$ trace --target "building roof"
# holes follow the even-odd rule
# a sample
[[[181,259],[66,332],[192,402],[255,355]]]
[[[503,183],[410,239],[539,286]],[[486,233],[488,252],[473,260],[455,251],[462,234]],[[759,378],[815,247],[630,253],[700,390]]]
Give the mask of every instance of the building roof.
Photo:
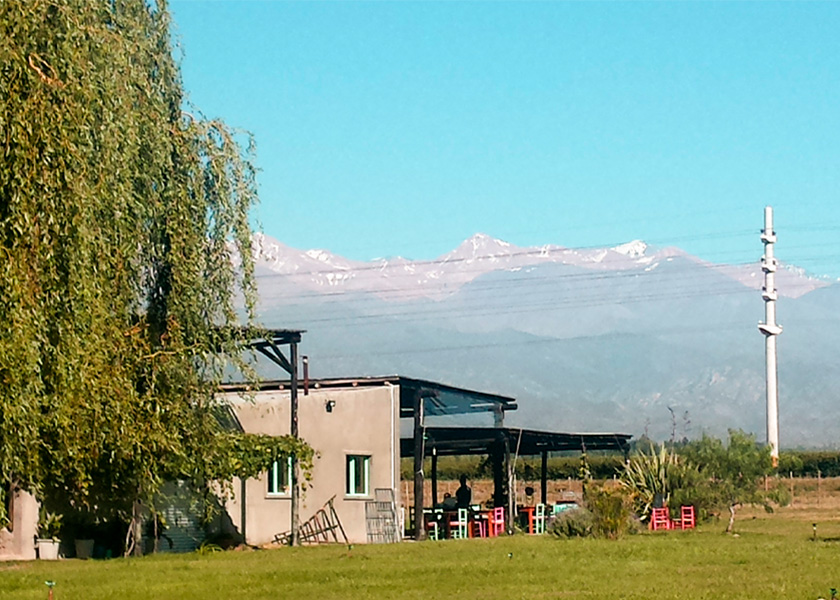
[[[425,435],[425,454],[431,456],[433,449],[439,455],[458,455],[487,454],[491,446],[507,439],[511,453],[526,456],[538,455],[543,452],[607,450],[625,451],[632,435],[619,433],[572,433],[550,432],[510,427],[425,427],[424,431]],[[414,441],[412,437],[401,438],[401,456],[412,456],[414,451]]]
[[[497,410],[504,412],[518,409],[515,398],[458,387],[436,382],[396,375],[377,377],[334,378],[310,379],[307,386],[314,389],[327,389],[399,386],[400,418],[410,418],[414,416],[415,397],[418,392],[425,396],[425,415],[430,416],[443,416],[493,412]],[[225,384],[221,386],[222,391],[242,391],[246,389],[273,390],[289,390],[290,380],[260,381],[258,388],[250,384],[241,383]],[[306,382],[301,379],[297,384],[302,395]]]

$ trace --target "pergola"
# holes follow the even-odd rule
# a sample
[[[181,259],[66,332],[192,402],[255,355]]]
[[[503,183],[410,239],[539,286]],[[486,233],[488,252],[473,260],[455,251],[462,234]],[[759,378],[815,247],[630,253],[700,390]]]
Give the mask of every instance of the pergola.
[[[489,455],[493,463],[494,481],[494,501],[497,505],[507,503],[506,474],[512,469],[511,456],[541,456],[541,502],[546,503],[547,458],[550,452],[608,450],[627,452],[630,435],[618,433],[562,433],[510,427],[483,428],[479,427],[425,427],[424,432],[424,457],[432,457],[431,483],[433,503],[437,504],[437,460],[439,456]],[[401,456],[410,456],[413,450],[414,438],[402,438],[401,443]]]
[[[494,505],[507,507],[507,527],[510,531],[513,526],[515,495],[511,493],[513,478],[512,452],[517,456],[541,456],[541,501],[546,502],[547,453],[565,451],[614,450],[626,453],[631,435],[618,433],[570,433],[550,432],[504,426],[504,412],[518,408],[513,398],[465,390],[418,380],[413,388],[414,401],[410,407],[401,401],[401,417],[413,417],[414,423],[413,436],[401,438],[401,457],[414,456],[414,511],[416,523],[420,520],[424,506],[424,481],[423,462],[426,457],[432,458],[431,478],[433,502],[437,504],[437,457],[443,455],[488,455],[492,462],[494,481]],[[426,416],[463,414],[467,412],[493,412],[494,427],[444,427],[426,426]],[[415,527],[417,540],[425,538],[425,528]]]

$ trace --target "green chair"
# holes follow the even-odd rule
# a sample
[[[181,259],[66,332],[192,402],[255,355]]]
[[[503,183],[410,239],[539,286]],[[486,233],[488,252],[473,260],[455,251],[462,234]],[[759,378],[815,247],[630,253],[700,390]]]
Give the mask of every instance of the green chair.
[[[546,505],[542,503],[538,503],[535,508],[534,525],[534,534],[541,534],[545,533],[546,521]]]
[[[428,510],[427,508],[424,512],[424,517],[426,521],[425,525],[428,533],[428,539],[437,541],[443,538],[442,526],[443,512],[441,509]]]
[[[464,508],[459,508],[457,512],[457,520],[451,520],[449,524],[452,539],[466,539],[468,536],[469,521],[468,516],[468,509]]]

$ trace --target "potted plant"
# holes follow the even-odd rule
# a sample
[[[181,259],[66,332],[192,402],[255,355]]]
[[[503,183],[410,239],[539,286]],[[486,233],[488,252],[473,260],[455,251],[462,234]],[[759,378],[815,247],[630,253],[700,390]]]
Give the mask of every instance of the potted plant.
[[[92,557],[94,546],[94,533],[99,526],[99,521],[93,512],[82,510],[71,510],[64,513],[64,517],[62,527],[62,535],[65,542],[68,537],[74,539],[75,557],[81,559],[88,559]]]
[[[62,518],[60,514],[50,512],[42,505],[39,511],[38,534],[36,545],[39,559],[46,560],[54,560],[58,559],[60,539],[59,538]]]

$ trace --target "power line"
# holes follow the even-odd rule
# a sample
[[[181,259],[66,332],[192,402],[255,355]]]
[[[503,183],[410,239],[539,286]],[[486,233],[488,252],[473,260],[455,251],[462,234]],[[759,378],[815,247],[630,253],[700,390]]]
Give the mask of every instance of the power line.
[[[544,338],[514,341],[507,341],[503,343],[481,343],[405,349],[393,349],[378,351],[365,351],[365,356],[403,355],[433,353],[468,350],[484,350],[492,348],[559,344],[573,342],[577,340],[596,339],[604,336],[596,334],[561,338]],[[675,334],[692,334],[726,330],[730,330],[737,325],[739,327],[744,325],[739,322],[735,324],[720,324],[716,326],[709,326],[690,328],[665,328],[645,333],[650,336],[657,335],[663,336]],[[314,353],[309,356],[322,360],[346,358],[356,356],[349,354],[340,354],[326,355]],[[632,332],[612,332],[607,335],[620,336],[635,336],[639,334]]]
[[[759,289],[758,279],[753,287],[738,280],[725,272],[731,268],[743,268],[749,265],[717,266],[705,267],[695,264],[683,264],[657,268],[611,271],[602,270],[573,273],[558,273],[534,275],[527,274],[506,276],[504,280],[481,278],[465,281],[453,282],[450,290],[439,287],[430,290],[412,282],[404,285],[375,286],[367,285],[363,288],[357,288],[322,291],[318,290],[302,292],[296,289],[283,293],[272,292],[271,300],[295,299],[299,300],[328,299],[320,304],[345,304],[349,299],[354,300],[372,296],[388,301],[430,298],[443,294],[450,297],[457,293],[468,293],[473,296],[508,289],[526,282],[530,291],[534,288],[555,287],[564,283],[575,283],[575,293],[591,289],[602,289],[606,283],[637,280],[641,282],[647,281],[662,281],[665,276],[669,285],[679,284],[686,279],[695,281],[698,269],[709,269],[725,279],[725,285],[743,286],[747,289]],[[813,284],[804,282],[800,284],[788,284],[786,288],[809,287]],[[533,268],[522,268],[525,273],[532,272]],[[701,282],[705,288],[709,285]]]

